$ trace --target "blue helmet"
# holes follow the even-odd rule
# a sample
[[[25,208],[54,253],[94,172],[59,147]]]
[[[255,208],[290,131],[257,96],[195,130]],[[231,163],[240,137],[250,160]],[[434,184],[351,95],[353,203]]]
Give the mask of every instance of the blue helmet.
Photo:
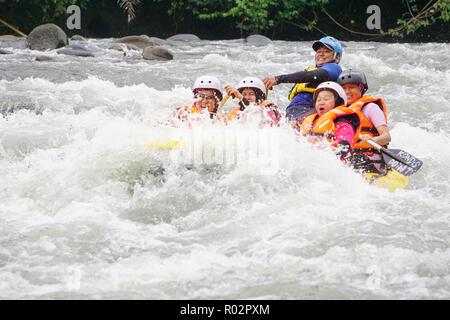
[[[339,63],[341,58],[342,58],[343,52],[342,47],[338,40],[333,37],[329,36],[321,38],[319,41],[314,42],[312,48],[316,51],[323,45],[324,45],[335,52],[334,55],[335,60],[337,55],[338,53],[339,55],[339,60],[336,61],[336,63]]]

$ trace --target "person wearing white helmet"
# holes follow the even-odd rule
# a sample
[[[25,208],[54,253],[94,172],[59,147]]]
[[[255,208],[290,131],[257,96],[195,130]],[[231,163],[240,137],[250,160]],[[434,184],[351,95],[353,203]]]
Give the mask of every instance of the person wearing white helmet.
[[[176,116],[181,120],[187,120],[190,114],[202,114],[205,112],[209,112],[210,118],[212,119],[216,117],[218,111],[219,103],[223,98],[223,87],[219,79],[213,76],[206,75],[200,77],[195,80],[194,85],[192,89],[194,96],[195,101],[193,105],[189,106],[185,106],[177,108],[176,112]]]
[[[339,64],[343,54],[342,46],[334,37],[327,36],[313,43],[312,47],[315,52],[315,67],[308,68],[303,71],[264,78],[263,81],[267,89],[271,89],[273,86],[284,83],[295,83],[289,94],[290,103],[286,108],[286,116],[290,121],[297,119],[294,123],[303,121],[303,119],[314,112],[313,99],[313,93],[316,87],[321,83],[327,81],[336,81],[342,70]]]
[[[278,125],[280,118],[280,113],[278,112],[278,108],[275,103],[266,100],[265,84],[258,78],[256,77],[246,77],[241,79],[237,89],[230,85],[226,85],[225,89],[228,95],[239,100],[239,105],[231,110],[227,117],[229,121],[239,118],[241,112],[242,112],[252,103],[262,108],[268,118],[270,125]]]
[[[347,101],[347,97],[342,87],[335,82],[328,81],[320,84],[315,91],[313,97],[315,104],[315,113],[305,118],[301,125],[301,133],[306,136],[310,136],[312,142],[326,138],[333,146],[338,147],[337,151],[341,158],[347,158],[351,156],[352,147],[358,139],[360,128],[360,120],[363,114],[359,111],[346,107]]]

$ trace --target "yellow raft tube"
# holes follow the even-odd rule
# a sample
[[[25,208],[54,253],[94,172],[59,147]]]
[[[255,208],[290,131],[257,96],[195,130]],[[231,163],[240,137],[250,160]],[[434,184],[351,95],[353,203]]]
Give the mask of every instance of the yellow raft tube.
[[[390,192],[394,192],[397,189],[403,189],[407,187],[409,183],[409,178],[401,174],[397,171],[393,169],[389,169],[386,174],[372,173],[365,173],[364,176],[369,182],[381,187],[389,189]]]

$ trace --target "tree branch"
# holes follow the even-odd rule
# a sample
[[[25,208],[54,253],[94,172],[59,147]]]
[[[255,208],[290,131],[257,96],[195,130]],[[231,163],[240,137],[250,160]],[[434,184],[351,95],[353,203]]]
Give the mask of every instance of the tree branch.
[[[356,34],[367,36],[376,37],[382,37],[383,35],[378,33],[376,34],[360,32],[352,30],[344,26],[339,23],[327,12],[325,8],[323,8],[323,12],[337,25],[343,29],[351,33]]]
[[[22,32],[6,22],[4,20],[0,19],[0,23],[4,24],[4,25],[20,35],[24,37],[27,37],[27,35]]]
[[[439,4],[443,1],[447,1],[445,0],[437,0],[434,4],[430,6],[431,1],[433,0],[430,0],[425,6],[416,16],[412,15],[411,19],[410,19],[402,25],[394,29],[392,29],[393,32],[397,32],[401,31],[409,25],[416,22],[420,23],[421,20],[426,19],[436,14],[439,10]]]
[[[119,5],[119,6],[125,10],[127,12],[128,16],[128,23],[130,23],[135,17],[135,11],[134,6],[138,4],[139,4],[140,0],[119,0],[117,1]]]

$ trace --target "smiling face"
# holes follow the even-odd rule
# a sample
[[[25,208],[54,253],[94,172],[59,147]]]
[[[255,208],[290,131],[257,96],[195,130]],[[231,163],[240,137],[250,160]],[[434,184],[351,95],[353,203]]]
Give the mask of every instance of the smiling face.
[[[213,112],[215,107],[216,101],[216,96],[214,95],[214,91],[210,89],[202,89],[197,92],[196,91],[195,97],[197,100],[195,104],[199,108],[203,109],[208,108],[209,112]]]
[[[241,93],[243,97],[247,99],[250,103],[256,103],[257,99],[256,95],[254,90],[250,88],[244,88]]]
[[[315,60],[316,64],[318,67],[322,66],[327,63],[335,61],[334,56],[334,51],[323,45],[316,51]],[[336,60],[340,59],[339,58],[339,55],[337,55]]]
[[[361,98],[362,94],[360,87],[357,84],[353,83],[347,83],[342,85],[347,97],[347,101],[348,105],[350,105],[360,98]]]
[[[323,90],[318,93],[318,94],[316,98],[315,106],[317,114],[321,116],[335,107],[335,97],[333,91]]]

